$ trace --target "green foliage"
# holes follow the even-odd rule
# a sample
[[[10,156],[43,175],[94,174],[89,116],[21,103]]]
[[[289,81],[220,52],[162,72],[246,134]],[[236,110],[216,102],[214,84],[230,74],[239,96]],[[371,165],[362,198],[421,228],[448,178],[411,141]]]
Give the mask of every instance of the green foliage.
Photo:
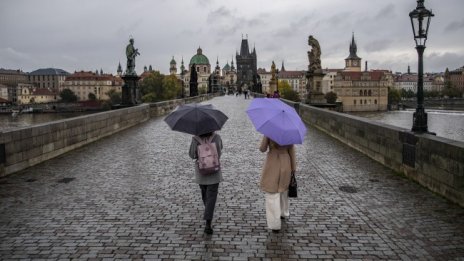
[[[111,89],[105,94],[109,96],[109,100],[104,101],[102,105],[102,108],[105,109],[111,109],[112,105],[119,104],[120,104],[122,100],[121,93],[113,89]]]
[[[118,104],[120,104],[122,100],[122,96],[121,93],[116,91],[117,90],[112,89],[105,93],[109,96],[110,100],[109,101],[111,105]]]
[[[286,81],[280,81],[279,80],[278,85],[279,92],[282,98],[288,100],[296,102],[300,102],[300,100],[299,93],[293,90],[289,83]]]
[[[436,91],[424,91],[424,97],[439,97],[441,96],[440,92]]]
[[[416,95],[412,90],[408,90],[406,91],[405,89],[401,89],[400,94],[401,97],[404,98],[411,98],[416,97]]]
[[[336,93],[331,91],[332,92],[329,92],[325,94],[325,98],[327,102],[327,103],[331,104],[335,104],[337,99],[337,95]]]
[[[463,93],[458,89],[454,87],[452,83],[448,81],[448,82],[445,83],[445,86],[442,92],[442,93],[444,96],[448,96],[449,98],[458,97],[462,97]]]
[[[96,95],[93,93],[89,93],[88,96],[88,100],[95,101],[96,99]]]
[[[208,93],[207,92],[207,87],[202,86],[204,87],[199,87],[198,89],[199,95],[204,94]]]
[[[77,95],[72,91],[69,89],[63,89],[60,93],[61,100],[66,103],[69,103],[76,102],[78,99]]]
[[[401,94],[399,90],[393,88],[389,88],[388,93],[388,104],[398,104],[401,100]]]
[[[156,102],[158,101],[156,96],[155,93],[149,93],[142,96],[142,101],[145,102],[149,103],[152,102]]]
[[[180,96],[181,92],[181,84],[180,82],[175,75],[170,75],[165,77],[163,81],[163,87],[164,93],[163,97],[165,101],[166,100],[174,99]]]
[[[174,99],[180,96],[181,90],[181,84],[175,75],[170,75],[166,76],[157,71],[154,71],[141,82],[140,88],[143,102],[157,102],[167,100]]]

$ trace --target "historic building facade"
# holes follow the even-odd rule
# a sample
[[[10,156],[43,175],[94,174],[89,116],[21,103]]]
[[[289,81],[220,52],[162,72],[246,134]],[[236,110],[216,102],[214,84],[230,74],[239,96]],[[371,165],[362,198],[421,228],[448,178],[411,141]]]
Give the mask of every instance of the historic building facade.
[[[7,100],[13,103],[17,103],[17,88],[18,84],[29,83],[29,80],[28,75],[20,70],[13,70],[0,68],[0,85],[4,86],[3,90],[4,90],[2,95],[0,96]]]
[[[89,94],[94,94],[97,100],[108,100],[111,98],[106,94],[111,90],[118,92],[122,91],[123,80],[119,77],[114,76],[111,74],[98,74],[93,72],[87,71],[79,71],[81,72],[76,72],[68,76],[63,84],[63,88],[69,89],[75,93],[78,97],[80,101],[89,100]]]
[[[229,91],[235,91],[237,88],[236,84],[237,80],[237,74],[236,67],[235,69],[233,58],[230,66],[228,62],[226,64],[222,69],[221,76],[221,80],[222,86],[226,88]]]
[[[453,87],[458,89],[459,90],[463,93],[464,93],[464,65],[463,67],[450,71],[447,68],[447,72],[445,76],[446,77],[446,81],[449,81]]]
[[[18,84],[17,89],[18,89],[17,104],[22,105],[38,103],[44,103],[57,102],[59,99],[59,94],[55,92],[48,88],[39,88],[32,84]]]
[[[269,94],[272,93],[270,89],[270,82],[272,77],[272,73],[269,71],[268,73],[265,68],[259,68],[257,71],[258,74],[260,78],[262,86],[262,90],[264,94],[269,93]]]
[[[417,93],[417,87],[418,77],[417,73],[411,73],[409,65],[408,67],[407,73],[396,73],[394,76],[394,88],[398,90],[412,91],[413,93]],[[423,90],[428,92],[433,91],[438,91],[438,92],[442,91],[444,84],[444,77],[440,74],[433,74],[425,73],[423,76]]]
[[[210,77],[215,71],[211,71],[211,65],[207,56],[203,54],[203,51],[200,46],[197,50],[196,54],[191,57],[188,67],[185,67],[183,58],[182,58],[180,67],[178,72],[177,67],[177,63],[173,56],[170,62],[170,66],[169,68],[170,74],[174,75],[181,81],[184,88],[182,92],[184,96],[189,96],[190,87],[189,85],[192,66],[193,64],[197,74],[198,90],[199,94],[207,93]]]
[[[322,80],[322,93],[327,94],[325,93],[334,92],[335,80],[336,76],[339,71],[343,71],[343,69],[325,69],[323,70],[324,76]]]
[[[28,74],[29,79],[29,83],[30,83],[39,88],[47,88],[55,92],[60,92],[61,87],[69,73],[61,69],[51,68],[46,68],[44,69],[39,69],[32,72]]]
[[[306,75],[306,71],[300,70],[302,71],[297,70],[291,71],[293,70],[286,70],[283,62],[282,61],[282,65],[280,70],[278,71],[277,76],[277,80],[282,82],[284,81],[288,83],[292,88],[294,91],[298,92],[299,95],[302,100],[306,97],[307,93],[307,87],[306,89],[307,81],[307,80],[305,76]]]
[[[342,108],[344,112],[357,111],[383,111],[387,110],[388,98],[388,89],[394,87],[394,79],[392,73],[386,70],[375,70],[367,71],[367,66],[365,71],[361,71],[361,59],[357,55],[357,47],[353,35],[350,47],[350,54],[345,60],[345,69],[336,73],[334,84],[334,92],[337,94],[338,100],[342,102]]]
[[[236,52],[237,72],[237,88],[245,88],[250,89],[253,85],[254,78],[258,77],[257,68],[257,56],[255,48],[250,52],[248,43],[248,39],[242,39],[240,50],[240,53]]]

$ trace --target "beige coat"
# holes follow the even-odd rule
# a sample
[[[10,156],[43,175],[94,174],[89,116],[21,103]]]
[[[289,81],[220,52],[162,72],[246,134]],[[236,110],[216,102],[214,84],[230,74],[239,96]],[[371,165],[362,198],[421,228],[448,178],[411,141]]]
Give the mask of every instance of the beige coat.
[[[283,192],[287,190],[290,182],[291,172],[296,170],[295,152],[294,145],[284,146],[280,146],[265,136],[262,140],[259,151],[264,152],[268,151],[261,176],[260,187],[264,192],[272,193]]]

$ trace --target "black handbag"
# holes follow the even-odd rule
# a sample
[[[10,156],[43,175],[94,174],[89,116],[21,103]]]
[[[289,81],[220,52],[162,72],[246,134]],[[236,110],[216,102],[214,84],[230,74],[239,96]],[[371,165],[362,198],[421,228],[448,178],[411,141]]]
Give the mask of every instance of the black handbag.
[[[296,198],[297,196],[297,182],[295,177],[295,173],[296,172],[292,171],[291,176],[291,178],[288,190],[288,197],[292,198]]]

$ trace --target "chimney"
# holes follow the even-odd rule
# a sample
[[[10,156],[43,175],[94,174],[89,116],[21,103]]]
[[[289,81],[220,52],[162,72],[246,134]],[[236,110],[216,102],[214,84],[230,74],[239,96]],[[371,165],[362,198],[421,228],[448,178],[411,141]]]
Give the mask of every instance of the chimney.
[[[365,61],[365,70],[367,73],[368,69],[368,63],[369,62]]]

